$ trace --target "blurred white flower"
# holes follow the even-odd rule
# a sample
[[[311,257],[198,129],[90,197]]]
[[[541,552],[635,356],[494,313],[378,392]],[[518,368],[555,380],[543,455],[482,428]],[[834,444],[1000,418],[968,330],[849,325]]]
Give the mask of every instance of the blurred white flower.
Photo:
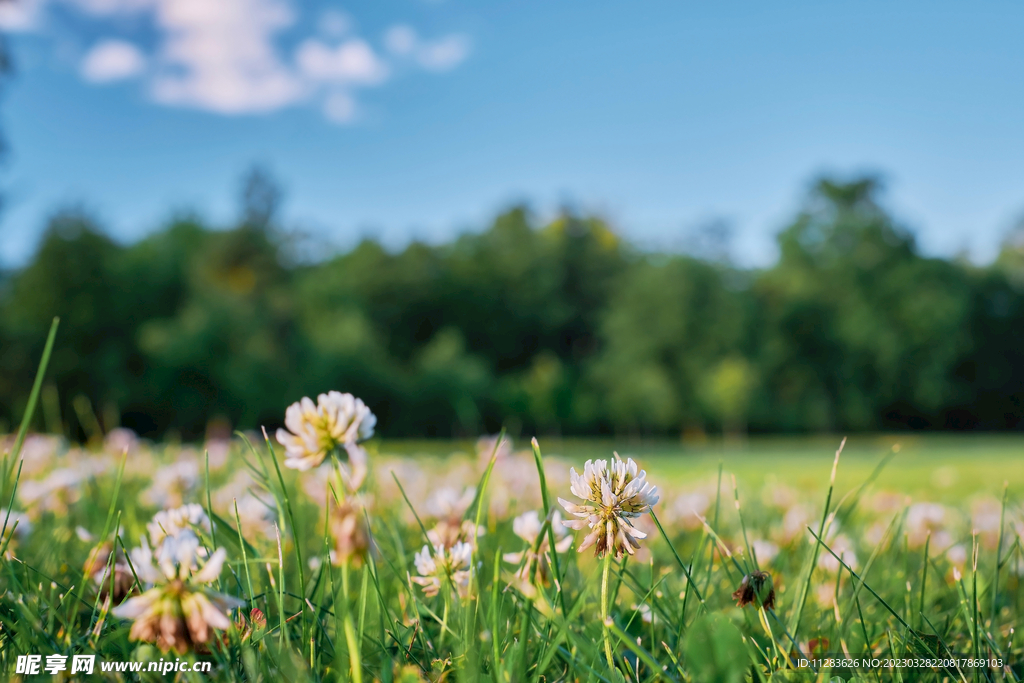
[[[695,529],[703,526],[700,517],[704,516],[711,502],[709,496],[699,491],[682,492],[671,504],[671,518],[679,523],[685,529]]]
[[[24,538],[28,536],[31,532],[32,524],[25,512],[9,511],[5,508],[0,508],[0,529],[4,529],[4,538],[17,526],[15,532],[19,537]],[[6,521],[6,528],[3,527]]]
[[[800,538],[807,536],[813,543],[813,539],[807,532],[807,528],[814,519],[815,515],[808,505],[798,503],[788,508],[783,516],[781,525],[773,530],[773,537],[782,544],[787,545]]]
[[[839,534],[830,540],[826,539],[826,543],[832,550],[837,555],[852,569],[856,571],[859,565],[854,544],[850,538],[844,534]],[[823,548],[820,552],[817,565],[829,573],[837,573],[842,565],[833,555]]]
[[[425,545],[415,556],[414,560],[419,576],[412,577],[412,581],[423,587],[424,595],[436,597],[444,580],[450,579],[461,597],[466,597],[468,591],[473,548],[469,543],[460,542],[451,548],[436,546],[432,549]]]
[[[201,505],[193,503],[176,508],[164,510],[157,512],[147,526],[150,541],[154,547],[159,549],[165,538],[169,536],[176,537],[186,530],[201,529],[209,534],[211,528],[210,521]]]
[[[68,464],[74,465],[53,470],[41,481],[23,481],[18,490],[18,496],[24,505],[31,508],[33,515],[43,511],[50,511],[60,514],[66,513],[69,505],[80,499],[83,482],[106,470],[106,462],[98,458],[83,457],[70,453],[64,456],[69,459]]]
[[[109,431],[104,438],[104,450],[109,453],[119,456],[127,451],[130,454],[134,452],[139,445],[139,438],[133,430],[122,427],[117,427]]]
[[[346,449],[352,470],[348,475],[352,480],[354,489],[361,484],[366,472],[366,452],[356,444],[372,436],[377,419],[363,401],[350,394],[333,391],[319,395],[317,404],[307,397],[287,407],[285,421],[286,429],[278,429],[276,437],[286,451],[285,466],[305,472],[320,465],[330,452],[338,448]]]
[[[645,603],[641,604],[633,604],[632,609],[640,614],[642,622],[646,624],[652,624],[656,619],[649,604]]]
[[[975,501],[971,507],[971,518],[972,530],[978,533],[980,544],[985,548],[991,550],[995,549],[999,542],[1001,522],[1008,521],[1004,518],[1012,514],[1012,510],[1007,510],[1008,515],[1004,514],[1002,503],[994,498],[986,498]]]
[[[924,502],[911,505],[908,510],[905,525],[909,548],[918,548],[924,545],[929,536],[931,536],[930,548],[936,551],[942,551],[953,544],[953,536],[947,528],[951,521],[950,511],[944,506],[937,503]]]
[[[640,547],[639,540],[646,538],[647,534],[635,528],[630,520],[638,517],[658,502],[657,488],[646,481],[646,472],[638,469],[631,457],[624,463],[616,452],[614,461],[610,465],[606,460],[586,461],[583,475],[578,475],[574,469],[570,470],[571,492],[586,502],[580,506],[560,498],[559,502],[567,512],[579,519],[563,522],[565,526],[578,530],[588,527],[592,529],[579,548],[579,553],[596,544],[595,554],[599,557],[612,550],[619,559],[626,552],[632,555]]]
[[[756,539],[751,542],[752,550],[756,556],[758,562],[768,564],[772,562],[779,552],[779,547],[774,543],[770,541],[762,539]]]
[[[59,450],[66,446],[63,437],[40,434],[29,434],[23,443],[20,455],[22,463],[22,478],[29,478],[46,472],[52,466],[53,460]],[[8,452],[13,448],[14,442],[14,435],[5,440],[0,446],[0,453]]]
[[[179,454],[177,460],[158,469],[152,476],[152,484],[142,494],[143,499],[148,503],[166,508],[182,505],[184,502],[197,487],[200,479],[200,467],[198,459],[190,452],[185,451]]]
[[[958,544],[953,546],[952,546],[946,551],[945,555],[947,559],[953,566],[963,570],[966,565],[968,557],[968,549],[962,544]]]
[[[498,436],[489,436],[478,439],[476,446],[477,456],[481,463],[487,465],[493,456],[495,457],[497,462],[503,461],[512,455],[513,447],[511,440],[507,437],[503,437],[498,444]]]
[[[209,438],[204,445],[204,452],[208,456],[210,468],[216,470],[222,468],[228,461],[231,450],[231,441],[227,438]]]
[[[476,494],[476,488],[468,487],[461,491],[451,487],[442,487],[434,492],[428,499],[425,506],[426,511],[430,516],[438,519],[455,520],[460,520],[473,502]]]

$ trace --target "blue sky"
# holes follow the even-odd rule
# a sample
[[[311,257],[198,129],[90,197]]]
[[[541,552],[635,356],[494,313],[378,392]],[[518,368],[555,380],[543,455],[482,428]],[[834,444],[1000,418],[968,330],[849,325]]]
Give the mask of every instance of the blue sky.
[[[992,257],[1003,235],[1024,213],[1024,6],[1019,3],[868,2],[846,3],[533,2],[440,0],[340,3],[292,0],[22,0],[0,16],[11,37],[18,72],[0,107],[0,119],[11,149],[4,178],[9,204],[0,222],[0,263],[14,266],[30,256],[47,217],[56,207],[84,205],[119,239],[131,240],[159,227],[173,211],[193,210],[218,223],[233,218],[240,175],[254,162],[268,166],[287,188],[287,223],[341,248],[368,234],[397,247],[412,239],[438,241],[481,225],[511,202],[527,201],[543,214],[565,204],[605,213],[628,238],[645,247],[681,248],[694,225],[725,218],[735,229],[734,255],[743,264],[765,264],[775,257],[773,236],[797,208],[809,182],[817,173],[881,172],[888,181],[887,204],[917,234],[927,253],[950,255],[966,249],[980,262]]]

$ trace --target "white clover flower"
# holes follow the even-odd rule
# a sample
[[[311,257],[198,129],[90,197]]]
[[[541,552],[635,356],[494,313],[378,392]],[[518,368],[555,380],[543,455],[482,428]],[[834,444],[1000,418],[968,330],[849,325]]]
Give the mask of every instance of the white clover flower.
[[[460,542],[475,543],[477,538],[485,533],[484,527],[475,527],[474,522],[463,518],[475,499],[476,490],[473,486],[461,490],[451,487],[444,487],[434,491],[427,501],[425,507],[429,515],[437,519],[436,525],[427,532],[428,539],[431,545],[450,548]]]
[[[117,617],[134,620],[129,636],[131,640],[152,642],[165,652],[172,649],[181,654],[210,641],[213,629],[227,630],[232,625],[227,613],[245,603],[235,598],[213,591],[203,586],[217,579],[222,569],[226,554],[223,548],[216,550],[202,568],[195,572],[199,540],[191,530],[186,529],[177,535],[164,537],[158,559],[151,553],[144,537],[142,548],[134,549],[131,554],[134,566],[139,578],[156,585],[139,596],[129,600],[111,611]]]
[[[606,460],[586,461],[583,474],[579,476],[574,469],[570,469],[571,492],[586,502],[580,506],[560,498],[559,502],[567,512],[580,519],[563,522],[564,526],[578,530],[588,526],[591,530],[579,548],[579,553],[596,544],[595,554],[600,557],[611,551],[620,559],[626,551],[632,555],[640,546],[638,541],[646,538],[646,533],[636,529],[629,520],[637,518],[658,502],[657,488],[646,481],[646,472],[638,469],[636,463],[630,458],[624,463],[615,452],[615,461],[610,464]]]
[[[473,546],[464,542],[460,542],[447,549],[442,546],[436,546],[432,549],[426,545],[415,555],[414,562],[420,576],[412,577],[412,581],[423,587],[424,594],[431,597],[437,595],[445,578],[449,577],[461,597],[466,597],[468,591],[470,575],[469,569],[472,561]]]
[[[470,519],[465,521],[443,519],[426,532],[431,545],[450,548],[460,542],[475,543],[478,538],[486,533],[485,527],[476,525]]]
[[[285,466],[305,472],[320,465],[330,452],[337,448],[345,448],[353,467],[351,478],[359,482],[352,488],[357,488],[365,476],[366,462],[365,451],[356,445],[360,441],[370,438],[373,434],[376,418],[363,401],[350,394],[333,391],[326,394],[319,394],[317,404],[307,397],[287,407],[285,421],[286,429],[278,429],[276,437],[286,450]]]
[[[200,529],[209,532],[211,528],[209,520],[205,511],[201,505],[192,503],[180,507],[157,512],[147,526],[150,541],[155,548],[160,548],[166,536],[178,536],[183,530]]]
[[[536,554],[533,549],[543,526],[542,518],[537,511],[531,510],[513,519],[513,532],[528,544],[521,552],[504,554],[503,558],[507,563],[518,564],[523,563],[516,573],[517,578],[547,585],[549,581],[548,555],[550,548],[550,540],[545,533]],[[565,552],[571,546],[573,539],[568,533],[558,512],[554,511],[552,515],[552,530],[556,538],[555,550],[560,553]]]

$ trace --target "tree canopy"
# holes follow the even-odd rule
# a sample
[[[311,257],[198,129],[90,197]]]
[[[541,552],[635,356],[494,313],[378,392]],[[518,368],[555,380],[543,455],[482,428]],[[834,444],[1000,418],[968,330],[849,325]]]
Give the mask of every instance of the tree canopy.
[[[59,314],[63,323],[51,365],[48,407],[38,425],[87,437],[91,429],[122,424],[146,435],[200,436],[212,420],[242,428],[281,423],[285,404],[333,388],[363,397],[379,417],[381,432],[394,436],[449,436],[494,431],[503,424],[526,432],[588,434],[621,432],[672,435],[688,429],[770,432],[833,430],[1016,428],[1024,414],[1024,240],[1011,235],[995,263],[985,267],[923,255],[910,234],[880,205],[877,179],[818,180],[797,216],[778,234],[779,260],[768,269],[741,269],[721,258],[640,251],[626,242],[601,218],[567,212],[543,224],[522,206],[501,213],[486,229],[435,247],[416,242],[394,252],[371,240],[316,262],[295,262],[290,236],[277,226],[278,191],[267,178],[255,173],[245,185],[242,217],[231,229],[215,229],[192,217],[176,217],[157,233],[133,244],[117,244],[89,216],[64,212],[51,219],[32,262],[0,280],[0,416],[10,424],[21,413],[50,318]]]

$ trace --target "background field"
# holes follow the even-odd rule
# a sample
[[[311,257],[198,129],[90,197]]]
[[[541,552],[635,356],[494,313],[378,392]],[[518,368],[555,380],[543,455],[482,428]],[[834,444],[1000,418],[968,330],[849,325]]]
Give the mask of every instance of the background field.
[[[860,434],[848,438],[838,471],[837,490],[842,494],[864,481],[895,445],[899,449],[877,478],[877,487],[905,493],[915,498],[955,503],[980,492],[1000,496],[1005,483],[1018,498],[1024,491],[1024,437],[1011,435]],[[830,435],[798,437],[752,437],[739,443],[714,439],[694,444],[663,440],[634,442],[605,439],[541,439],[548,455],[579,464],[589,458],[608,458],[613,451],[636,458],[657,480],[680,487],[715,479],[720,464],[726,474],[722,489],[729,492],[728,473],[735,474],[742,487],[758,487],[773,480],[807,492],[821,493],[827,486],[835,451],[842,437]],[[468,452],[474,442],[383,440],[380,452],[436,458],[459,452]]]

